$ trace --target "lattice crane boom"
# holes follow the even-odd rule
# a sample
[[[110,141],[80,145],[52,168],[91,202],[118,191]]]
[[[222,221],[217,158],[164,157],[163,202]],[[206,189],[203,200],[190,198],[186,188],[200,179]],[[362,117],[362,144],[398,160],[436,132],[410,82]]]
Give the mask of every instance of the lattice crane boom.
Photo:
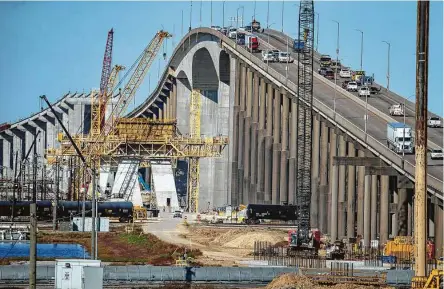
[[[310,241],[310,217],[311,195],[311,159],[312,137],[312,114],[313,92],[313,64],[314,26],[314,4],[313,0],[303,0],[300,2],[299,21],[299,39],[304,39],[305,43],[303,50],[298,55],[298,92],[299,104],[297,107],[297,149],[298,153],[296,167],[296,191],[295,197],[298,214],[297,226],[298,230],[298,245],[307,245]]]

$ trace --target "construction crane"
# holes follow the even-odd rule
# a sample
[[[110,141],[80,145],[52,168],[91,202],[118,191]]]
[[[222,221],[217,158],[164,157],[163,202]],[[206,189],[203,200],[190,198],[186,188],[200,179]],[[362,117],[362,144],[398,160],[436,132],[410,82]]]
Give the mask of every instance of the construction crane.
[[[299,39],[304,39],[305,43],[304,47],[298,55],[298,97],[299,102],[297,108],[297,143],[296,184],[295,201],[296,199],[296,210],[298,211],[297,228],[297,234],[295,250],[311,251],[316,249],[313,236],[311,236],[310,227],[311,186],[311,159],[312,137],[312,114],[313,92],[313,64],[314,26],[314,2],[311,0],[303,0],[300,2],[299,21]]]
[[[108,33],[104,56],[103,61],[101,78],[100,85],[100,90],[97,101],[94,94],[91,95],[92,102],[91,107],[91,135],[99,135],[103,125],[107,100],[107,87],[111,73],[112,58],[113,38],[113,28]]]

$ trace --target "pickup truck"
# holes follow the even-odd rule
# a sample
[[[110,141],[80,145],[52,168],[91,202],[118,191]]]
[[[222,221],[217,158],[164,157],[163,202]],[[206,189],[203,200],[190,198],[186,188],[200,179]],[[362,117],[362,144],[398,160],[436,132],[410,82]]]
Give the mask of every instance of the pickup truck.
[[[396,105],[392,105],[389,109],[389,111],[390,115],[395,116],[403,116],[404,114],[404,110],[401,104],[394,104]]]
[[[429,117],[427,122],[427,126],[430,127],[442,127],[442,123],[440,118],[438,117]]]
[[[346,86],[347,91],[357,91],[358,89],[357,83],[354,81],[350,81],[352,82],[348,82],[347,87]]]
[[[364,86],[360,88],[358,92],[359,97],[366,97],[364,96],[370,97],[370,89],[368,87]]]

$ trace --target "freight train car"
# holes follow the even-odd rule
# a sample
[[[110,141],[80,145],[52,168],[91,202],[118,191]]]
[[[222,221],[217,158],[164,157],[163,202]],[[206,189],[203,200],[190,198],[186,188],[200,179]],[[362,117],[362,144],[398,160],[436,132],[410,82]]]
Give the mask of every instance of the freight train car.
[[[97,215],[101,217],[118,218],[120,222],[127,222],[133,219],[133,204],[130,202],[99,202],[97,206]],[[0,219],[10,221],[25,221],[29,220],[30,212],[30,201],[18,201],[14,202],[10,201],[0,201]],[[59,201],[57,207],[57,218],[63,220],[69,221],[74,216],[81,216],[83,203],[75,201]],[[53,219],[53,203],[50,201],[37,201],[37,219],[41,221],[48,221]],[[92,210],[91,201],[86,201],[85,206],[86,216],[91,216]],[[10,219],[14,213],[14,219]]]
[[[30,214],[30,204],[33,202],[27,201],[15,201],[17,202],[9,201],[0,201],[0,218],[3,219],[9,220],[14,213],[14,219],[19,220],[29,220]],[[36,205],[37,211],[37,220],[48,220],[52,219],[52,203],[49,201],[37,201]]]
[[[293,221],[297,220],[297,214],[295,206],[283,205],[276,205],[254,204],[249,204],[246,209],[246,217],[244,221],[249,224],[259,223],[259,220],[274,220],[289,221]]]

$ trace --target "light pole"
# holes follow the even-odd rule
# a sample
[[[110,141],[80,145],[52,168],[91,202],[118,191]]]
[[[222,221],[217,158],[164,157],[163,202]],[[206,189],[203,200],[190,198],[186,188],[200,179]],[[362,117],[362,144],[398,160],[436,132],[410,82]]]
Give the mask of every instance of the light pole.
[[[210,2],[210,29],[212,26],[212,22],[213,18],[212,13],[212,0]]]
[[[332,20],[333,22],[337,23],[337,44],[336,53],[337,59],[336,57],[335,73],[334,78],[335,76],[335,81],[334,98],[334,120],[336,120],[336,102],[337,84],[338,69],[339,53],[339,41],[340,29],[340,25],[338,21]]]
[[[267,32],[268,38],[267,42],[269,47],[270,43],[269,42],[270,38],[270,36],[269,38],[270,34],[268,30]],[[269,25],[267,25],[267,30],[274,24],[275,24],[277,23],[272,23]]]
[[[254,5],[253,20],[257,19],[256,18],[256,0],[254,0]]]
[[[281,20],[282,21],[281,25],[281,32],[283,33],[284,17],[284,0],[282,2]]]
[[[386,41],[383,40],[382,42],[386,43],[388,46],[388,50],[387,67],[387,91],[389,90],[390,82],[390,52],[391,46],[390,42]]]
[[[406,117],[406,100],[411,98],[412,97],[416,97],[415,93],[414,95],[410,95],[409,97],[405,98],[404,97],[403,112],[403,136],[402,153],[402,165],[404,169],[405,152],[404,151],[405,139],[405,135]]]
[[[192,0],[190,2],[190,18],[189,27],[189,31],[191,31],[191,26],[192,28],[191,24],[192,26]]]
[[[367,143],[367,128],[368,112],[368,96],[366,93],[366,97],[365,112],[365,125],[364,129],[365,133],[365,143]]]
[[[267,3],[267,30],[269,27],[269,7],[270,1],[268,0]]]
[[[357,31],[361,33],[361,52],[360,67],[361,72],[363,69],[363,43],[364,35],[363,31],[362,31],[358,29],[354,29]]]
[[[202,27],[202,0],[200,2],[200,27]]]
[[[224,15],[225,9],[224,5],[225,7],[225,2],[227,1],[223,1],[222,3],[223,7],[222,11],[223,9],[222,13],[223,11],[223,21],[222,25],[223,23],[222,28],[225,28],[224,24],[224,20],[225,16],[224,17],[225,13]]]
[[[239,24],[238,18],[239,10],[239,9],[243,8],[241,9],[244,10],[243,6],[241,6],[237,8],[236,25],[236,44],[237,46],[238,38],[238,30],[237,32]]]
[[[316,27],[317,33],[316,31],[317,36],[316,39],[316,52],[318,52],[319,35],[319,13],[317,12],[314,13],[317,15],[317,22]]]

